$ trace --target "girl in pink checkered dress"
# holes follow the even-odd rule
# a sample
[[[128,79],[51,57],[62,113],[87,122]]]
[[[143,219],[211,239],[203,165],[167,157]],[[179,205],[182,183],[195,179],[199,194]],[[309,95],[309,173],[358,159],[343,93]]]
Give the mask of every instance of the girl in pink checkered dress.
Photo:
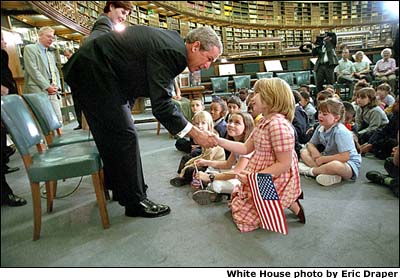
[[[230,205],[234,221],[241,232],[248,232],[256,229],[260,227],[260,218],[254,204],[247,178],[247,174],[252,173],[266,173],[271,174],[278,195],[283,208],[288,208],[298,217],[300,222],[305,224],[305,218],[303,209],[298,199],[302,196],[298,166],[298,161],[294,146],[295,142],[294,130],[291,123],[294,117],[295,103],[291,89],[286,82],[278,78],[258,80],[254,86],[255,93],[253,101],[253,106],[256,111],[263,114],[264,118],[260,120],[253,132],[245,143],[230,141],[222,138],[218,138],[218,144],[224,148],[236,153],[247,154],[254,151],[253,155],[244,171],[237,175],[241,184],[234,189]]]

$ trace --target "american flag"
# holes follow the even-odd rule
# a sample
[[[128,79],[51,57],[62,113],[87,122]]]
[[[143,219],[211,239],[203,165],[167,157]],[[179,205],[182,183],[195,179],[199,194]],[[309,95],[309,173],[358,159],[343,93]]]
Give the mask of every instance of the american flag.
[[[253,197],[256,209],[260,218],[262,228],[272,231],[281,233],[286,235],[288,232],[286,218],[280,203],[279,197],[276,191],[272,178],[271,174],[257,173],[248,174],[248,180]]]

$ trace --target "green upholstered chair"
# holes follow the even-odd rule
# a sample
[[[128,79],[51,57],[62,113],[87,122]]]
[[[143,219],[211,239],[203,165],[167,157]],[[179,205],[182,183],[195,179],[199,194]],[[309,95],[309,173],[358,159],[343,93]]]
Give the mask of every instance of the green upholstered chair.
[[[104,230],[109,228],[109,220],[104,195],[104,190],[101,180],[102,164],[101,159],[94,142],[89,142],[78,144],[73,144],[45,149],[45,147],[41,142],[42,138],[37,125],[30,112],[20,96],[16,95],[1,96],[1,117],[3,122],[7,128],[23,160],[30,183],[32,195],[32,200],[34,219],[34,230],[33,239],[36,240],[40,238],[41,224],[41,205],[40,182],[45,182],[46,186],[47,204],[47,211],[51,212],[53,208],[54,184],[57,180],[91,175],[102,222]],[[33,150],[36,145],[37,151]]]
[[[283,73],[278,73],[277,71],[276,75],[277,77],[286,81],[291,87],[295,85],[294,82],[294,77],[293,72]]]
[[[273,76],[273,72],[258,72],[256,73],[257,79],[268,78],[272,78]]]
[[[244,88],[249,89],[251,88],[251,75],[243,75],[239,76],[233,76],[234,83],[235,87],[235,91],[237,91]]]
[[[24,94],[23,97],[29,106],[38,122],[47,142],[48,146],[51,147],[78,143],[82,142],[93,141],[93,137],[91,135],[88,131],[81,130],[73,131],[63,134],[62,126],[59,122],[50,102],[46,94],[44,93],[33,93],[29,94]]]
[[[341,83],[337,83],[337,82],[333,84],[333,86],[337,95],[339,95],[342,100],[345,101],[351,101],[352,95],[351,89],[348,84]]]
[[[298,71],[293,73],[295,77],[296,82],[294,83],[299,86],[304,85],[309,85],[310,83],[310,72],[308,71]]]
[[[229,91],[229,87],[228,83],[229,77],[213,77],[215,78],[210,78],[212,84],[212,88],[213,92],[212,96],[225,96],[229,97],[232,96],[232,92]]]
[[[62,126],[59,122],[57,117],[49,100],[45,93],[32,93],[30,94],[24,94],[23,97],[33,113],[45,137],[47,145],[50,148],[66,145],[83,143],[94,140],[89,131],[78,130],[64,133],[61,128]],[[110,196],[108,190],[105,190],[105,196],[106,200],[110,200]],[[55,187],[54,192],[56,192],[57,183],[55,183]],[[104,179],[102,176],[102,183]]]

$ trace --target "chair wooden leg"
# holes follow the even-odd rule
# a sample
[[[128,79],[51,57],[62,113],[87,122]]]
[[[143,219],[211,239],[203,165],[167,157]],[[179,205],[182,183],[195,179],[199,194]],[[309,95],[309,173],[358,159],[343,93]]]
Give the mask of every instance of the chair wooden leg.
[[[34,219],[34,230],[33,239],[34,241],[38,240],[40,236],[41,226],[41,201],[40,188],[40,184],[38,183],[31,183],[32,200]]]
[[[101,184],[101,172],[97,172],[92,174],[92,178],[94,189],[95,189],[96,197],[98,204],[100,214],[103,226],[104,229],[108,229],[110,225],[109,222],[108,212],[107,211],[105,199],[104,192],[103,188]]]
[[[157,121],[157,135],[161,134],[160,133],[161,126],[160,121]]]
[[[54,180],[52,184],[53,188],[53,198],[55,198],[57,194],[57,180],[55,182]]]
[[[103,193],[104,191],[105,200],[109,201],[111,199],[110,196],[109,191],[105,186],[104,171],[103,169],[99,171],[100,178],[100,182],[102,189]]]
[[[54,181],[46,181],[45,183],[46,187],[46,191],[47,207],[47,211],[48,213],[52,212],[53,208],[53,202],[55,193],[54,192]]]

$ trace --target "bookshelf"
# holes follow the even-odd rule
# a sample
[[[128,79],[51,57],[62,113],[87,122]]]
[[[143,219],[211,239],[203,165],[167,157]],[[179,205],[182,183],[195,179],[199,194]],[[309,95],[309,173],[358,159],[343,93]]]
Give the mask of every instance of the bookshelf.
[[[305,1],[301,2],[287,1],[132,1],[133,8],[127,20],[128,25],[145,25],[178,31],[183,38],[191,29],[205,25],[211,26],[220,37],[224,45],[224,55],[234,54],[239,52],[248,51],[264,55],[283,53],[287,50],[294,51],[305,42],[315,41],[315,37],[324,31],[342,32],[365,31],[371,31],[371,35],[365,38],[367,47],[391,47],[398,20],[390,19],[388,11],[384,9],[382,1]],[[28,3],[40,8],[40,3],[46,4],[77,24],[75,30],[87,35],[96,19],[102,12],[106,1],[28,1]],[[280,43],[272,43],[237,44],[236,40],[265,37],[280,37],[284,40]],[[342,42],[350,42],[361,39],[355,36],[343,38]]]

